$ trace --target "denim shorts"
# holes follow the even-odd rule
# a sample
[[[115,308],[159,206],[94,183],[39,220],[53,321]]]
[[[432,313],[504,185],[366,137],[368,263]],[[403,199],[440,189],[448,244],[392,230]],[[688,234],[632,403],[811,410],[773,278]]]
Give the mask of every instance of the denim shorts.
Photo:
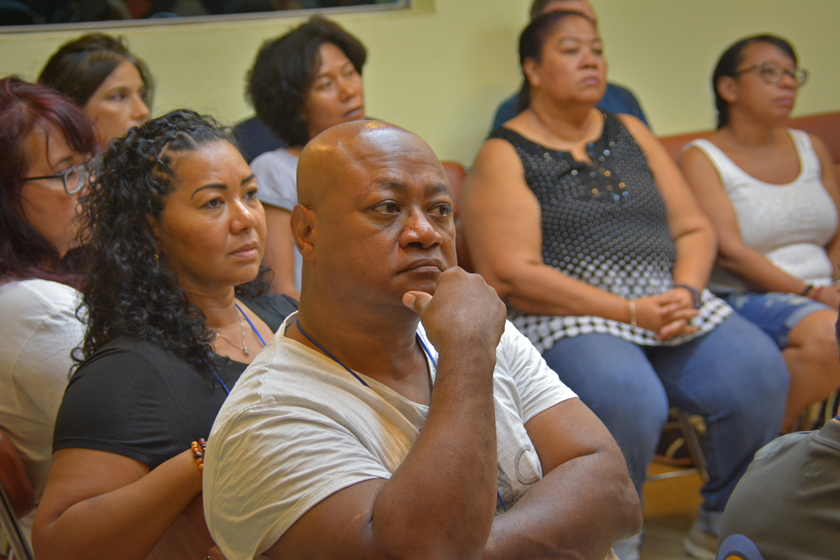
[[[811,314],[818,311],[832,308],[809,298],[795,294],[778,292],[764,293],[743,292],[723,296],[726,302],[730,305],[741,315],[758,326],[775,341],[779,348],[783,350],[788,347],[788,334],[802,319]]]

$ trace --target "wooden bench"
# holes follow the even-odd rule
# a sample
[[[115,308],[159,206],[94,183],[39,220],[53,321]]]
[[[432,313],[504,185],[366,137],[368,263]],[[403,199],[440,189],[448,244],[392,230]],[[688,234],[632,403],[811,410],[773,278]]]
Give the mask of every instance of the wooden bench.
[[[828,147],[835,165],[835,170],[840,176],[840,112],[832,112],[801,117],[789,120],[785,126],[789,128],[804,130],[822,139]],[[703,131],[663,137],[660,140],[674,160],[677,161],[684,146],[691,141],[698,138],[705,138],[712,134],[712,130]]]

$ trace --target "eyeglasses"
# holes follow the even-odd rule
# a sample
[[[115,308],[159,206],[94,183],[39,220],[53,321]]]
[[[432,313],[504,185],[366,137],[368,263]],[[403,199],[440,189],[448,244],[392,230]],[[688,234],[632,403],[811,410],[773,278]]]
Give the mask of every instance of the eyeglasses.
[[[754,66],[736,71],[734,74],[736,76],[753,70],[757,70],[759,75],[766,83],[775,85],[780,83],[786,74],[790,76],[798,86],[803,86],[806,82],[808,78],[808,71],[797,67],[793,70],[788,70],[774,62],[764,61]]]
[[[79,164],[71,167],[55,175],[23,178],[23,182],[35,180],[56,179],[61,179],[65,190],[67,194],[73,194],[81,190],[88,178],[89,174],[86,164]]]

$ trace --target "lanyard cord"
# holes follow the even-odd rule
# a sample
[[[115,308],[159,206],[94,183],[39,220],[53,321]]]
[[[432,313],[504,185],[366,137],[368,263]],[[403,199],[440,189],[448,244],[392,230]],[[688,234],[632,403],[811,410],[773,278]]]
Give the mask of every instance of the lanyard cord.
[[[267,346],[265,341],[253,323],[247,315],[238,304],[235,304],[236,308],[241,312],[252,329],[258,337],[261,342],[263,346]]]
[[[235,304],[236,307],[246,320],[260,340],[263,346],[267,345],[265,341],[258,331],[253,323],[247,315],[238,304]],[[231,394],[229,389],[212,366],[210,366],[212,372],[218,382],[219,382],[227,395]],[[202,355],[202,360],[207,363],[203,357]]]
[[[316,341],[307,333],[302,328],[296,316],[295,323],[297,328],[302,335],[325,354],[351,374],[364,386],[370,388],[370,387],[361,377],[335,357],[334,355]],[[435,359],[419,334],[415,334],[418,341],[435,368],[437,368],[437,363]],[[499,490],[497,488],[497,496],[504,512],[506,512],[507,508],[502,498]]]
[[[297,317],[296,316],[295,321],[296,326],[300,333],[325,354],[335,362],[346,370],[364,386],[370,388],[370,386],[357,374],[351,369],[344,364],[330,352],[316,341],[307,333],[302,328]]]

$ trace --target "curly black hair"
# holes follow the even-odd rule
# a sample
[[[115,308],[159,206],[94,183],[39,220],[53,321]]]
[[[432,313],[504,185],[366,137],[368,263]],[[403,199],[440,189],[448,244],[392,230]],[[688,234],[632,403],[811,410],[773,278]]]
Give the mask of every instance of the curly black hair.
[[[79,107],[84,107],[94,93],[120,63],[127,61],[131,63],[137,68],[145,87],[145,91],[142,97],[145,104],[151,109],[154,90],[154,80],[146,65],[129,51],[124,40],[101,33],[94,33],[82,36],[61,46],[50,58],[38,77],[38,82],[51,87],[70,97]]]
[[[334,22],[315,16],[307,22],[279,38],[265,42],[258,53],[253,66],[249,71],[246,96],[255,109],[257,116],[272,132],[291,146],[304,146],[309,140],[307,127],[301,116],[306,94],[311,85],[321,63],[319,51],[323,44],[330,43],[342,50],[360,75],[368,54],[362,43]]]
[[[172,352],[209,375],[220,360],[212,351],[213,333],[207,329],[205,314],[189,302],[165,256],[157,252],[150,218],[159,218],[166,204],[167,196],[176,188],[178,179],[173,169],[173,155],[184,152],[191,152],[208,143],[224,141],[234,144],[230,130],[222,127],[213,118],[188,110],[177,110],[130,129],[126,136],[111,143],[97,163],[90,186],[81,200],[82,239],[85,249],[83,300],[78,312],[87,316],[88,328],[82,347],[74,356],[79,363],[119,336],[150,341]],[[237,296],[254,297],[267,293],[269,268],[261,267],[256,279],[236,287]]]

